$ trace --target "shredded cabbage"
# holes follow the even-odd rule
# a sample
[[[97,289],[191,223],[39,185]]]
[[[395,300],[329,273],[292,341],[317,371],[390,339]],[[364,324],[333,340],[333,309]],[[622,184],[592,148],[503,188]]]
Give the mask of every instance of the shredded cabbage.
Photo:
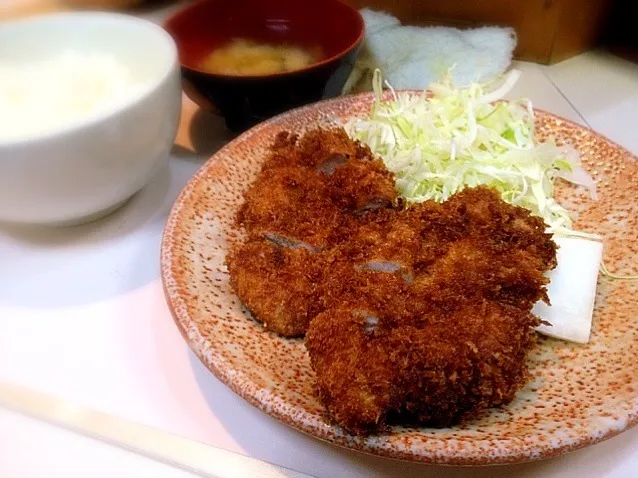
[[[444,201],[452,195],[467,186],[487,185],[499,191],[503,200],[509,203],[527,208],[534,214],[543,218],[550,233],[564,236],[600,239],[597,235],[573,230],[569,212],[554,200],[554,181],[559,178],[584,186],[592,198],[597,198],[595,183],[582,167],[578,153],[572,147],[558,146],[550,142],[540,143],[535,140],[534,111],[530,100],[501,101],[520,76],[520,71],[514,70],[490,85],[472,84],[463,88],[455,88],[449,73],[437,83],[429,85],[429,94],[397,92],[386,82],[391,92],[391,100],[383,100],[383,82],[379,69],[374,73],[373,86],[376,99],[369,117],[350,119],[344,127],[350,136],[368,145],[372,151],[382,157],[388,169],[396,175],[396,186],[401,195],[410,202],[422,202],[428,200]]]

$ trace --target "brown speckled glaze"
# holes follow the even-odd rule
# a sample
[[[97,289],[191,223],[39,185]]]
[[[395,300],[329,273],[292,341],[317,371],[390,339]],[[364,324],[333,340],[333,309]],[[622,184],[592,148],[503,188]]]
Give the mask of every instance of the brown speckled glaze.
[[[396,427],[386,434],[357,438],[330,424],[323,407],[313,392],[314,377],[303,341],[285,339],[263,329],[261,325],[249,318],[230,288],[224,258],[229,244],[242,239],[231,223],[246,188],[257,175],[269,144],[279,130],[301,131],[367,112],[373,97],[369,93],[320,103],[281,115],[250,130],[223,148],[198,171],[179,197],[168,220],[162,247],[162,272],[168,304],[184,337],[205,365],[240,396],[263,411],[308,434],[353,449],[389,457],[439,464],[474,465],[521,462],[556,456],[606,439],[637,423],[638,419],[638,282],[612,281],[600,275],[591,340],[588,345],[576,345],[544,338],[529,360],[533,379],[508,407],[484,412],[478,419],[447,429]],[[552,136],[559,142],[572,143],[582,154],[584,164],[598,182],[600,200],[591,202],[579,188],[560,184],[557,199],[577,213],[577,228],[602,234],[605,242],[604,260],[611,271],[626,274],[638,274],[638,159],[624,149],[590,130],[547,113],[537,112],[538,132],[542,139]]]

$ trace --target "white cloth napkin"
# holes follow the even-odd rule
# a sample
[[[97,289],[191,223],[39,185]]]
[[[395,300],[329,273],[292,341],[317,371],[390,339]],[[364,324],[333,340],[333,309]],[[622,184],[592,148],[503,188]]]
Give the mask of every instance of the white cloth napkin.
[[[361,13],[365,21],[366,35],[358,60],[343,90],[346,93],[371,90],[373,71],[378,67],[393,87],[399,89],[424,89],[432,82],[436,81],[451,68],[455,85],[463,86],[475,81],[484,82],[504,72],[510,64],[516,43],[516,37],[513,28],[487,27],[464,30],[447,27],[424,27],[402,26],[398,19],[386,13],[362,8]]]

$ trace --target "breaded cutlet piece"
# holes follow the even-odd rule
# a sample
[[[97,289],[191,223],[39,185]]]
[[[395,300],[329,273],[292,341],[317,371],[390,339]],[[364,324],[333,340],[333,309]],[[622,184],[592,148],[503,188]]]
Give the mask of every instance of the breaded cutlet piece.
[[[357,141],[352,140],[342,128],[316,128],[300,136],[286,131],[278,133],[271,147],[269,157],[264,161],[263,170],[267,169],[293,165],[318,170],[324,165],[332,163],[340,163],[350,159],[369,160],[375,159],[369,148]]]
[[[275,233],[290,239],[309,243],[319,248],[331,247],[349,230],[354,215],[361,215],[371,210],[398,207],[398,200],[394,185],[394,176],[386,169],[381,160],[373,157],[367,149],[349,139],[343,130],[313,130],[300,139],[293,135],[281,134],[277,137],[271,156],[254,182],[244,195],[245,201],[238,212],[237,221],[246,231],[251,238],[261,237],[266,233]]]
[[[271,156],[255,181],[244,195],[245,201],[237,215],[237,223],[244,228],[250,241],[248,245],[235,247],[227,259],[231,275],[231,282],[236,292],[255,317],[271,329],[285,336],[296,336],[304,333],[315,305],[307,298],[314,295],[315,284],[306,280],[309,271],[316,271],[327,257],[320,256],[321,251],[331,251],[334,246],[347,240],[357,228],[366,212],[393,206],[397,203],[393,177],[385,168],[380,160],[373,158],[368,149],[349,139],[342,129],[311,131],[301,138],[285,133],[278,135],[272,148]],[[289,280],[294,286],[290,289],[285,288]],[[293,300],[293,295],[300,296],[301,300]],[[307,251],[287,251],[301,248]]]
[[[356,226],[351,228],[349,238],[337,246],[336,251],[346,260],[362,266],[370,265],[377,270],[401,270],[410,272],[416,288],[435,284],[446,295],[464,295],[489,294],[489,298],[508,301],[519,304],[523,301],[525,307],[545,298],[544,287],[548,281],[544,272],[555,267],[556,247],[549,234],[545,234],[543,221],[522,208],[513,207],[503,202],[495,191],[484,187],[463,190],[442,205],[432,201],[412,205],[406,212],[385,209],[361,218]]]
[[[415,205],[407,212],[397,213],[394,221],[388,211],[380,211],[345,244],[336,249],[328,285],[320,286],[330,290],[330,296],[344,299],[324,302],[325,310],[311,321],[305,341],[318,379],[320,395],[337,423],[354,433],[367,433],[383,427],[389,418],[414,420],[435,426],[447,426],[484,408],[508,403],[525,381],[525,356],[534,344],[533,328],[541,322],[529,312],[535,302],[546,297],[546,272],[556,265],[555,246],[542,221],[523,209],[503,203],[495,191],[482,187],[463,191],[446,203]],[[412,276],[401,286],[390,287],[389,274],[378,273],[379,281],[362,281],[358,267],[335,267],[343,263],[366,264],[374,257],[382,257],[411,269]],[[406,239],[402,244],[399,231],[405,231]]]
[[[328,170],[325,166],[321,171],[327,177],[326,182],[331,200],[343,210],[361,214],[371,210],[386,208],[397,208],[399,204],[398,195],[395,188],[395,179],[393,174],[388,171],[382,161],[378,159],[358,159],[352,158],[341,164],[336,164]]]
[[[286,337],[296,337],[304,334],[310,321],[321,309],[321,301],[317,293],[317,287],[322,281],[322,275],[326,269],[322,263],[323,257],[301,244],[293,247],[284,247],[265,240],[256,240],[235,246],[227,256],[226,263],[230,273],[230,283],[239,298],[256,319],[263,323],[266,328]]]
[[[399,201],[395,188],[395,179],[393,174],[387,170],[381,159],[374,156],[368,147],[350,138],[342,128],[323,129],[319,128],[311,131],[300,137],[284,131],[277,135],[269,156],[264,163],[263,170],[283,167],[300,166],[321,174],[329,190],[325,194],[344,210],[361,212],[384,207],[395,207]]]
[[[434,286],[441,291],[442,300],[459,295],[471,297],[478,295],[527,307],[546,297],[544,287],[548,282],[545,272],[556,267],[556,245],[545,231],[544,222],[525,209],[509,205],[501,200],[496,191],[483,187],[463,190],[441,205],[432,201],[413,205],[406,211],[381,210],[362,219],[359,226],[351,233],[349,240],[338,246],[340,253],[354,263],[388,262],[400,264],[403,269],[411,271],[415,289]]]
[[[418,321],[398,320],[396,314],[384,315],[368,309],[345,307],[326,310],[312,321],[306,337],[306,343],[317,378],[319,394],[335,421],[353,434],[363,434],[382,430],[388,422],[426,424],[432,426],[450,426],[465,418],[469,418],[485,408],[509,403],[526,381],[526,355],[534,343],[535,335],[532,329],[540,321],[529,312],[509,305],[483,299],[457,302],[450,310],[432,311]]]
[[[251,238],[258,238],[267,233],[274,233],[321,248],[331,245],[331,236],[344,220],[341,210],[330,201],[325,181],[322,176],[299,166],[286,166],[262,171],[255,182],[247,191],[244,196],[245,201],[238,211],[237,221],[246,231]]]
[[[534,216],[526,209],[510,205],[502,201],[495,190],[483,186],[463,190],[442,204],[442,215],[435,221],[429,213],[428,220],[423,222],[422,237],[426,243],[448,242],[445,253],[441,250],[438,260],[430,264],[418,274],[428,287],[436,286],[446,298],[450,294],[470,297],[485,297],[508,303],[529,310],[539,300],[547,300],[545,287],[549,281],[545,274],[556,266],[556,245],[545,231],[546,226],[541,218]]]
[[[483,187],[465,189],[444,203],[425,202],[401,209],[394,187],[394,178],[364,146],[350,140],[343,130],[315,130],[300,138],[290,134],[279,134],[260,175],[248,191],[237,219],[249,235],[249,243],[235,246],[227,258],[233,288],[250,311],[269,329],[289,337],[307,334],[306,343],[318,381],[320,395],[337,423],[354,433],[370,433],[397,419],[446,427],[487,407],[508,403],[526,379],[526,356],[534,343],[534,328],[540,321],[529,312],[536,301],[547,298],[545,273],[556,265],[556,248],[542,221],[524,209],[503,203],[496,191]]]

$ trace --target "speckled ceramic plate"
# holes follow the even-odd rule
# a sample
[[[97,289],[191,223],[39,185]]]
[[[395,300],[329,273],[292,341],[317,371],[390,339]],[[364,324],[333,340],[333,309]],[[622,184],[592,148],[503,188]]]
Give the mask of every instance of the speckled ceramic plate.
[[[212,157],[191,180],[175,203],[164,234],[162,253],[162,271],[167,299],[182,335],[205,365],[241,397],[270,415],[310,435],[346,447],[383,456],[430,463],[471,465],[521,462],[555,456],[601,441],[627,429],[638,421],[638,283],[599,278],[593,330],[590,343],[583,346],[545,338],[529,360],[533,379],[506,408],[487,411],[480,418],[453,428],[440,429],[395,427],[387,434],[358,438],[331,424],[313,390],[314,376],[303,341],[280,338],[248,317],[230,287],[224,259],[228,246],[243,238],[231,225],[243,193],[259,172],[267,148],[276,134],[284,129],[299,132],[367,112],[373,97],[367,94],[324,102],[290,112],[260,125],[238,137]],[[557,193],[558,199],[578,214],[577,227],[604,235],[606,264],[610,270],[636,274],[638,251],[638,159],[623,148],[589,130],[548,113],[538,112],[538,132],[541,137],[554,136],[558,142],[570,142],[582,153],[584,163],[598,183],[600,199],[592,202],[578,189],[562,184]]]

